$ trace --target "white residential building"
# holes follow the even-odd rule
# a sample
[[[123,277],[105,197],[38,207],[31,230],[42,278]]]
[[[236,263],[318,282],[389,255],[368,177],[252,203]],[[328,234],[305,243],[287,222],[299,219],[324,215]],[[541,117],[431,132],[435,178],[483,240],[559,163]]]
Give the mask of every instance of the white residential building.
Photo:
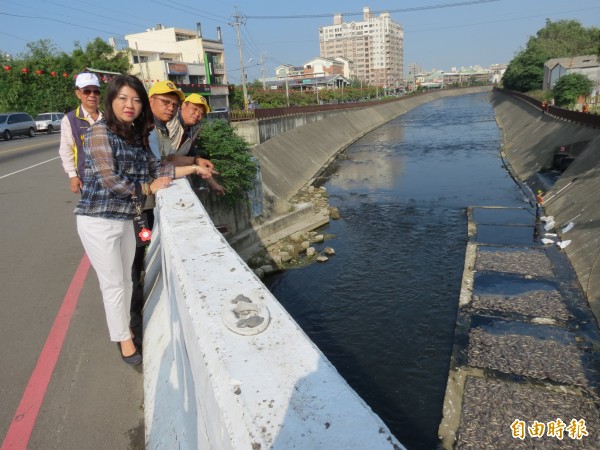
[[[363,10],[363,21],[344,22],[342,14],[334,14],[334,24],[319,28],[320,52],[321,57],[334,59],[338,57],[343,57],[353,62],[353,73],[349,74],[352,78],[356,78],[368,84],[384,87],[398,87],[403,81],[403,29],[401,25],[393,21],[389,13],[384,12],[377,17],[366,6]]]
[[[344,75],[344,63],[341,61],[337,61],[332,59],[321,57],[315,57],[303,64],[305,77],[309,78],[323,76]]]
[[[130,60],[132,67],[131,73],[143,80],[149,89],[154,82],[165,80],[170,80],[176,83],[186,94],[194,92],[207,97],[212,108],[219,107],[224,107],[228,105],[227,98],[229,91],[226,79],[224,48],[222,40],[220,27],[217,27],[217,39],[208,39],[202,36],[202,31],[198,22],[196,30],[189,30],[158,25],[141,33],[131,34],[124,36],[131,51]]]
[[[587,77],[594,83],[594,91],[591,96],[595,96],[599,95],[600,87],[600,58],[596,55],[584,55],[572,57],[556,58],[548,60],[544,65],[543,90],[552,90],[557,82],[562,76],[573,73],[577,73]]]

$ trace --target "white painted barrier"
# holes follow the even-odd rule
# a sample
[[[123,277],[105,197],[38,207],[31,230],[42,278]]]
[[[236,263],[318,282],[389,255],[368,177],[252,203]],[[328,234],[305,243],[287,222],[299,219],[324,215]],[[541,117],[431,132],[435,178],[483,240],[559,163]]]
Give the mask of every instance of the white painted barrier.
[[[157,195],[158,225],[150,252],[147,283],[155,282],[145,309],[144,378],[146,446],[151,449],[292,449],[404,449],[381,420],[352,389],[215,228],[186,180],[178,180]],[[230,310],[237,306],[256,306],[257,314],[249,314],[248,326],[236,328],[244,314],[237,319]]]

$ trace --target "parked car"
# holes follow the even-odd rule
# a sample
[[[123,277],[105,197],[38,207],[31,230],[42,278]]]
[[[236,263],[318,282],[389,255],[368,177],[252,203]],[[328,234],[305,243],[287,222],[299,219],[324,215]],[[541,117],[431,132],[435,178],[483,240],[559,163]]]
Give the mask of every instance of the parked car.
[[[47,113],[41,113],[36,116],[35,119],[36,128],[38,132],[45,131],[49,134],[52,134],[55,130],[60,132],[61,122],[64,114],[59,112],[51,112]]]
[[[207,120],[219,119],[227,121],[229,120],[229,109],[226,107],[218,107],[220,108],[215,108],[210,111],[207,115]]]
[[[34,137],[36,132],[36,125],[34,120],[29,114],[22,112],[11,112],[9,113],[0,113],[0,135],[6,140],[10,140],[15,136],[22,135],[26,135],[30,137]]]

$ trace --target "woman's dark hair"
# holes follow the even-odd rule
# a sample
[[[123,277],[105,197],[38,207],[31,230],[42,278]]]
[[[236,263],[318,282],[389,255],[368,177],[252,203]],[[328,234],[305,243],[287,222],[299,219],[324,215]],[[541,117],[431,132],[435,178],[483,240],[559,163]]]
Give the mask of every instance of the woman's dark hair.
[[[118,75],[111,80],[106,93],[104,118],[108,128],[129,143],[133,145],[141,143],[149,151],[148,136],[154,126],[153,115],[150,106],[148,95],[142,83],[137,77],[130,75]],[[128,86],[136,92],[142,103],[142,109],[140,114],[133,122],[133,127],[118,120],[113,110],[112,104],[114,100],[123,86]]]

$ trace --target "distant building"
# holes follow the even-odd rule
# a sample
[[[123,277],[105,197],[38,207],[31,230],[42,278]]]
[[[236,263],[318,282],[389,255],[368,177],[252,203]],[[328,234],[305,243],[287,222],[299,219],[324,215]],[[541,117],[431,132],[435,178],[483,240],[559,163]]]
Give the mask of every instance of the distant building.
[[[344,58],[331,59],[320,57],[316,57],[306,62],[303,66],[293,66],[286,63],[275,68],[275,77],[271,78],[264,78],[260,80],[268,89],[285,89],[286,85],[288,89],[298,90],[331,89],[336,89],[351,85],[350,79],[345,75],[352,63]]]
[[[489,67],[493,74],[492,78],[492,82],[495,84],[500,84],[500,83],[508,65],[506,64],[494,64]]]
[[[550,59],[544,65],[543,90],[552,90],[557,82],[562,76],[573,73],[578,73],[587,77],[594,82],[595,90],[591,96],[598,96],[598,87],[600,83],[600,70],[599,57],[596,55],[586,55],[580,56]]]
[[[323,76],[344,75],[344,62],[334,60],[327,58],[321,57],[317,57],[308,61],[303,65],[304,69],[304,77],[309,78],[316,76]]]
[[[191,30],[176,28],[167,28],[159,24],[154,28],[148,29],[143,33],[125,35],[130,51],[130,62],[133,66],[131,73],[144,80],[148,90],[154,82],[164,80],[170,80],[174,82],[186,93],[195,92],[207,97],[212,108],[227,107],[229,91],[226,80],[224,48],[221,35],[221,30],[217,26],[217,39],[211,39],[203,38],[199,22],[196,30]]]
[[[403,29],[401,25],[393,21],[389,13],[382,13],[377,18],[366,6],[363,10],[363,21],[344,22],[341,14],[334,14],[334,25],[319,27],[320,57],[334,59],[341,57],[353,62],[353,72],[348,74],[352,78],[356,78],[367,84],[385,87],[398,87],[403,81]]]
[[[288,64],[284,64],[275,68],[276,78],[281,78],[281,79],[285,78],[292,79],[300,79],[304,78],[304,66],[293,66]]]
[[[355,63],[351,60],[342,56],[339,56],[333,59],[336,61],[342,63],[344,67],[343,72],[344,77],[348,79],[353,78],[352,74],[355,74]]]
[[[260,80],[264,84],[267,89],[284,89],[302,91],[320,89],[336,89],[351,85],[351,81],[343,75],[345,64],[341,61],[335,61],[324,58],[317,57],[310,60],[302,66],[293,66],[286,63],[275,68],[275,77],[267,77]]]
[[[435,69],[428,72],[423,71],[415,64],[410,64],[411,72],[409,72],[409,79],[407,80],[408,90],[412,90],[420,87],[428,89],[440,89],[450,87],[470,85],[493,84],[499,83],[506,69],[507,64],[494,64],[488,68],[484,68],[478,65],[467,67],[452,67],[449,72]]]
[[[476,85],[479,84],[489,84],[494,82],[495,75],[495,71],[489,68],[484,68],[477,65],[476,66],[466,67],[468,68],[462,67],[460,69],[452,68],[450,72],[444,72],[443,75],[444,84],[446,87],[453,86]]]

